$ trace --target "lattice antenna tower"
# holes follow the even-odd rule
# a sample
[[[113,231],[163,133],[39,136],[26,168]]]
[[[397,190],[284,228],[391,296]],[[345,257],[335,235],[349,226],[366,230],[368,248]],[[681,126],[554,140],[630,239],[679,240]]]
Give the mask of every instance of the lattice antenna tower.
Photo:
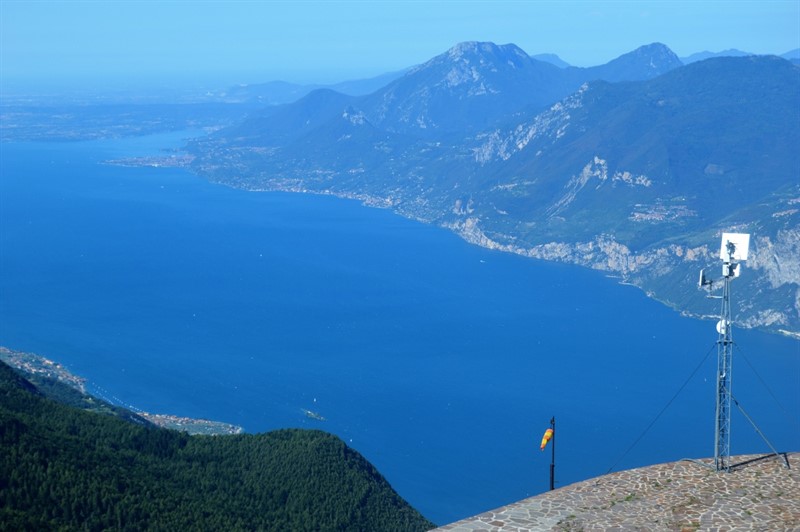
[[[714,453],[714,466],[717,471],[730,471],[731,466],[730,449],[731,405],[732,394],[731,387],[733,342],[732,337],[731,302],[730,282],[741,274],[741,262],[746,261],[748,256],[750,235],[738,233],[722,233],[720,257],[723,263],[722,272],[722,301],[720,317],[716,327],[718,334],[718,349],[716,391]],[[700,286],[711,288],[715,282],[706,278],[704,270],[700,270]]]

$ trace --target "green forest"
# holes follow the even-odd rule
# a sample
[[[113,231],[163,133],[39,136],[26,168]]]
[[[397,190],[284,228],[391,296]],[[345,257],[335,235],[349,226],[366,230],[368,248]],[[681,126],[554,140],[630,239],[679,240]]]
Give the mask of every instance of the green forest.
[[[194,436],[137,422],[135,418],[86,411],[48,398],[39,389],[5,364],[0,362],[0,530],[232,530],[318,531],[333,530],[374,531],[429,530],[435,526],[408,505],[369,462],[336,437],[321,431],[289,429],[266,433],[223,436]]]

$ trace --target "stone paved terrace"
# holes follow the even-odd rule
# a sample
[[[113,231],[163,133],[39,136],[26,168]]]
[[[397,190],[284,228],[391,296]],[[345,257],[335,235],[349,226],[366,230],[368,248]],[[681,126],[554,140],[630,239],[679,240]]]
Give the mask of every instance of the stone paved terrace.
[[[580,482],[436,529],[442,531],[465,532],[496,532],[549,530],[564,531],[723,531],[753,530],[758,531],[800,531],[800,453],[789,453],[780,457],[773,455],[750,455],[734,457],[732,463],[736,466],[730,473],[718,472],[692,461],[680,461],[619,472]],[[713,466],[713,458],[698,461]],[[788,459],[790,470],[784,466],[783,456]]]

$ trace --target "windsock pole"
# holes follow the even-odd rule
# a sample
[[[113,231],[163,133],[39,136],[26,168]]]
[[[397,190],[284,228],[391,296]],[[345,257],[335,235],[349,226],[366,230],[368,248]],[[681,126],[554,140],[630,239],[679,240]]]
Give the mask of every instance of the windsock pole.
[[[550,469],[550,489],[551,491],[555,489],[555,426],[555,419],[556,418],[552,417],[550,422],[552,431],[552,443],[551,452],[552,450]]]
[[[553,417],[550,422],[550,427],[545,432],[542,439],[540,448],[543,452],[548,443],[552,442],[552,451],[550,469],[550,490],[554,490],[555,450],[555,418]]]

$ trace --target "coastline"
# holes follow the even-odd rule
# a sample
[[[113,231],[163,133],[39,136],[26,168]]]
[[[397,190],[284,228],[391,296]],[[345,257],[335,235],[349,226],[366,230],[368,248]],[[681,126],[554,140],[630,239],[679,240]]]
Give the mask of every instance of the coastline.
[[[256,184],[212,176],[194,165],[197,158],[184,147],[169,155],[133,157],[105,160],[102,164],[131,167],[168,167],[181,168],[211,183],[249,192],[278,192],[320,195],[361,202],[362,206],[388,210],[401,217],[425,224],[433,225],[449,231],[468,243],[486,249],[519,255],[531,259],[577,266],[604,273],[608,277],[616,279],[619,285],[636,287],[648,297],[687,317],[703,320],[711,318],[698,310],[684,307],[669,297],[648,287],[647,270],[657,266],[669,272],[677,272],[687,263],[698,268],[703,261],[713,262],[713,250],[707,245],[693,246],[671,244],[637,251],[618,241],[613,234],[599,233],[589,240],[572,242],[554,241],[531,245],[518,245],[513,236],[500,234],[491,237],[482,225],[480,218],[471,216],[455,221],[437,220],[435,214],[429,212],[427,216],[413,209],[403,208],[403,200],[391,195],[386,197],[369,193],[311,187],[301,179],[287,179]],[[738,326],[747,329],[758,329],[800,341],[800,330],[793,330],[789,312],[773,309],[738,319]]]
[[[0,360],[23,374],[56,381],[67,386],[88,397],[94,397],[87,390],[87,380],[70,372],[67,368],[59,363],[33,353],[12,350],[0,345]],[[157,427],[185,432],[191,435],[210,435],[215,436],[240,434],[244,432],[243,427],[225,422],[185,417],[168,414],[156,414],[137,410],[131,412],[146,420]]]

